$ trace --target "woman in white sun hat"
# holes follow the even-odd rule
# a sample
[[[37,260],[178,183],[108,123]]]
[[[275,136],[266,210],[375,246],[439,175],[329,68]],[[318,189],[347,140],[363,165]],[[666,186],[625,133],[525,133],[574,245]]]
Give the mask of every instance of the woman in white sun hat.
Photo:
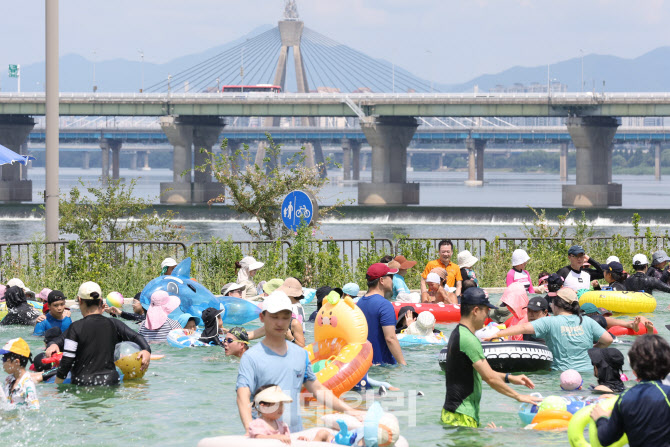
[[[258,270],[264,266],[264,263],[257,261],[251,256],[246,256],[240,261],[235,262],[235,266],[237,273],[237,279],[236,283],[245,286],[242,296],[245,299],[250,300],[255,298],[259,295],[258,293],[256,284],[252,280]]]

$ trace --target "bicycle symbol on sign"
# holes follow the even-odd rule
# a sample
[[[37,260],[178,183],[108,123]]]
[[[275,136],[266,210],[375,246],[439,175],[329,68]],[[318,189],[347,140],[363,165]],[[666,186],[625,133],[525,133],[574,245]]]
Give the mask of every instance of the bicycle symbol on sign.
[[[305,205],[303,205],[295,211],[295,217],[298,218],[304,217],[305,219],[309,219],[311,215],[311,213],[307,208]]]

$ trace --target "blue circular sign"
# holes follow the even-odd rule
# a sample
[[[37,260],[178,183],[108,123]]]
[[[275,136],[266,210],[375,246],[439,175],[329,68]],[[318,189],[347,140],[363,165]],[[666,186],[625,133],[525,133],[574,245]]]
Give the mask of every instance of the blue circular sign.
[[[305,192],[298,190],[289,193],[283,201],[281,210],[283,223],[290,231],[297,231],[301,224],[308,225],[311,223],[314,217],[314,206],[310,197]]]

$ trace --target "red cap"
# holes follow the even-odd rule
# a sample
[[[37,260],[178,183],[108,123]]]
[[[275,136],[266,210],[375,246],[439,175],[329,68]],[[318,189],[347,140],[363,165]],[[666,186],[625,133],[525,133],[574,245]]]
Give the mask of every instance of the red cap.
[[[368,280],[372,281],[380,278],[389,274],[394,274],[398,273],[398,269],[393,269],[389,268],[387,264],[381,263],[375,263],[369,267],[366,274]]]

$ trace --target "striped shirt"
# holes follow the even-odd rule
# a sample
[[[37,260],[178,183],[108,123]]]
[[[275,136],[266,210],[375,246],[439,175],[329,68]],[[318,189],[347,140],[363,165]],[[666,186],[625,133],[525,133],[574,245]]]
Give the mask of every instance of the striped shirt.
[[[143,336],[148,342],[163,342],[167,340],[168,334],[171,330],[176,329],[181,329],[181,325],[175,320],[168,318],[164,324],[160,328],[152,330],[145,328],[146,320],[142,322],[142,323],[139,329],[139,334]]]

